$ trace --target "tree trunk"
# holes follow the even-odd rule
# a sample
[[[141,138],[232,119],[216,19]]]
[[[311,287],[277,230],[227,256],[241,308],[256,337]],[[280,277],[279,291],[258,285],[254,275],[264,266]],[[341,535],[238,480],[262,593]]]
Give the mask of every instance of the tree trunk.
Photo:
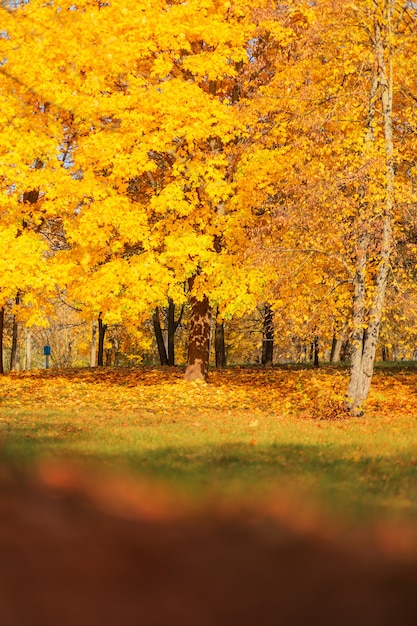
[[[380,222],[381,235],[379,250],[377,255],[378,267],[374,283],[371,290],[372,294],[367,318],[365,323],[365,303],[367,294],[366,273],[368,238],[366,242],[361,239],[358,249],[357,265],[354,286],[353,335],[351,349],[351,371],[348,389],[348,407],[353,415],[363,415],[362,406],[368,396],[373,373],[377,342],[381,321],[388,278],[390,257],[392,245],[392,218],[394,203],[394,186],[395,178],[392,111],[392,51],[390,47],[392,35],[391,26],[394,5],[392,1],[388,0],[386,4],[386,32],[382,35],[380,22],[375,17],[375,49],[377,65],[377,73],[384,130],[385,156],[385,200]]]
[[[330,362],[334,362],[334,356],[337,344],[337,339],[335,335],[333,335],[331,348],[330,355]]]
[[[318,336],[314,336],[313,349],[313,361],[314,367],[319,367],[319,340]]]
[[[210,337],[210,330],[211,310],[208,299],[205,295],[201,300],[192,294],[190,298],[191,310],[188,349],[188,359],[184,379],[190,381],[199,379],[202,380],[207,380],[208,376]],[[189,287],[191,295],[195,277],[189,278]]]
[[[32,368],[32,333],[30,328],[26,329],[25,347],[24,368],[26,371],[30,371]]]
[[[19,361],[18,338],[18,322],[14,313],[12,323],[12,341],[11,345],[10,366],[10,371],[19,370]],[[19,306],[20,298],[19,293],[15,299],[15,304]]]
[[[300,353],[299,362],[302,363],[307,363],[307,355],[308,347],[304,344],[300,346]]]
[[[175,305],[173,300],[169,297],[168,302],[168,307],[165,309],[166,313],[166,329],[165,334],[162,330],[160,319],[160,309],[157,307],[152,317],[155,337],[157,343],[158,353],[161,365],[175,366],[175,334],[181,322],[184,310],[184,306],[182,306],[177,321],[175,318]]]
[[[167,361],[169,366],[175,366],[175,333],[177,326],[175,319],[175,305],[172,299],[170,297],[168,301],[167,322]]]
[[[105,352],[106,357],[105,362],[106,366],[111,367],[112,364],[113,350],[112,348],[108,348]]]
[[[4,374],[3,349],[3,345],[4,325],[4,307],[1,307],[0,310],[0,374]]]
[[[97,361],[97,322],[94,320],[92,323],[92,333],[91,346],[90,363],[90,367],[96,367]]]
[[[343,342],[341,350],[340,359],[344,363],[349,357],[350,359],[351,351],[350,341],[348,340],[347,340]]]
[[[332,351],[331,362],[338,362],[341,360],[341,356],[343,344],[344,342],[343,338],[337,338],[335,341],[334,349]]]
[[[357,253],[356,271],[354,279],[353,314],[353,331],[351,341],[351,365],[350,378],[347,392],[348,398],[348,405],[352,413],[358,412],[363,394],[363,380],[365,375],[363,369],[363,333],[365,318],[366,278],[368,235],[365,231],[359,238]]]
[[[347,347],[347,342],[346,338],[347,334],[347,327],[343,327],[338,333],[334,335],[333,339],[331,355],[330,360],[332,362],[337,362],[345,360],[345,354]]]
[[[270,305],[266,304],[264,310],[263,331],[262,354],[262,364],[265,366],[271,366],[273,362],[274,338],[274,334],[273,313]]]
[[[158,352],[160,363],[163,367],[164,366],[168,365],[168,359],[164,340],[160,320],[159,307],[156,307],[155,311],[152,316],[153,325]]]
[[[216,320],[215,331],[215,363],[217,368],[222,368],[226,366],[225,338],[224,329],[224,322],[222,321],[221,323]]]
[[[117,336],[117,333],[112,342],[114,357],[114,367],[118,367],[119,365],[119,357],[120,353],[119,352],[119,347],[120,349],[118,334]]]
[[[98,349],[97,362],[98,366],[104,366],[104,341],[105,335],[107,328],[107,324],[103,324],[101,313],[98,318]]]

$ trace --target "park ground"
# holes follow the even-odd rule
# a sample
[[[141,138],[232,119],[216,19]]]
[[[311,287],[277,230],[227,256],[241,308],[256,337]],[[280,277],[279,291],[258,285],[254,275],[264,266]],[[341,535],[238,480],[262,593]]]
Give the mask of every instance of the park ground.
[[[377,369],[366,413],[360,418],[348,417],[342,408],[348,371],[334,367],[231,368],[211,372],[210,383],[184,383],[181,368],[164,368],[50,370],[6,375],[0,380],[1,494],[3,512],[0,545],[2,554],[0,603],[8,626],[21,626],[30,612],[32,624],[137,624],[151,625],[174,624],[307,624],[312,619],[322,624],[412,624],[417,604],[417,370],[413,365],[399,364]]]

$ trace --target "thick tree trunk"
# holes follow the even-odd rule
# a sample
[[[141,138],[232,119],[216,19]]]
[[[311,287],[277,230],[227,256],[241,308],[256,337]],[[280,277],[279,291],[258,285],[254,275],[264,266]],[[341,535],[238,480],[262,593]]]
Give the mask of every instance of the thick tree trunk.
[[[160,319],[159,307],[158,306],[152,316],[152,319],[155,337],[157,345],[158,352],[160,363],[163,367],[164,366],[168,365],[168,359],[164,340],[161,326]]]
[[[343,338],[337,338],[335,341],[334,349],[333,347],[332,350],[331,362],[339,362],[341,359],[342,349],[344,342]]]
[[[18,333],[18,323],[15,315],[13,315],[12,326],[12,341],[11,345],[10,366],[10,371],[13,371],[19,369],[19,359],[18,338],[19,340]],[[20,297],[18,293],[15,300],[15,304],[18,305],[20,301]]]
[[[187,367],[184,375],[184,379],[190,381],[199,379],[202,380],[207,380],[208,376],[210,337],[210,330],[211,310],[207,296],[205,296],[200,300],[192,294],[190,298],[191,310],[188,349],[188,356]],[[189,286],[191,295],[195,277],[192,277],[189,281]]]
[[[226,366],[225,336],[224,327],[224,322],[218,322],[216,319],[215,332],[215,363],[217,368],[222,368]]]
[[[330,362],[334,362],[334,356],[337,344],[337,339],[335,335],[333,335],[331,348],[330,355]]]
[[[340,361],[345,362],[350,356],[351,351],[350,342],[349,340],[345,340],[347,341],[343,341],[340,356]]]
[[[274,338],[274,334],[273,313],[270,305],[266,304],[264,310],[263,331],[262,354],[262,364],[266,366],[271,366],[273,362]]]
[[[4,307],[1,307],[0,310],[0,374],[4,374],[3,349],[3,345],[4,325]]]
[[[98,347],[97,362],[98,366],[104,366],[104,341],[105,335],[107,328],[107,324],[103,324],[103,322],[100,313],[98,320]]]

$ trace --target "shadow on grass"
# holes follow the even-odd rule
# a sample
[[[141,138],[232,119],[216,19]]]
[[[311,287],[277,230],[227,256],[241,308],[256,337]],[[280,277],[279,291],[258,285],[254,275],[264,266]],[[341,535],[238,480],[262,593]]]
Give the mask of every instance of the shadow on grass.
[[[253,495],[279,490],[283,487],[295,488],[307,497],[319,498],[325,506],[338,509],[350,509],[352,514],[362,516],[406,512],[417,517],[417,468],[413,463],[411,450],[409,457],[362,457],[357,459],[349,458],[346,449],[313,445],[277,444],[253,446],[238,443],[187,449],[165,448],[139,453],[131,450],[124,458],[133,471],[186,487],[195,493],[211,488],[228,493],[249,493]],[[111,457],[114,462],[121,461],[120,457]]]
[[[294,487],[307,496],[317,497],[326,506],[348,510],[355,516],[377,515],[381,513],[406,513],[417,517],[417,465],[414,459],[415,451],[412,447],[401,455],[372,457],[364,455],[355,456],[355,450],[347,446],[277,443],[259,445],[245,442],[214,444],[209,442],[198,445],[151,445],[145,441],[130,443],[126,440],[103,444],[95,440],[94,433],[86,433],[69,422],[56,425],[51,429],[50,425],[39,423],[30,431],[25,427],[13,429],[3,439],[3,458],[15,464],[26,464],[46,458],[69,459],[116,471],[122,470],[148,479],[162,481],[171,487],[181,489],[196,497],[203,496],[209,492],[239,495],[246,494],[264,494],[286,487]]]

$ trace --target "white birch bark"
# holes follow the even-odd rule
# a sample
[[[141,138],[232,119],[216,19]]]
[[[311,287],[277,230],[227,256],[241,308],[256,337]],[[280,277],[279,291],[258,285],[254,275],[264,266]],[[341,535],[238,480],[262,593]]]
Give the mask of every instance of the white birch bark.
[[[396,0],[384,0],[384,33],[382,33],[380,23],[375,15],[375,33],[376,77],[378,81],[380,103],[383,122],[385,153],[385,179],[384,183],[385,199],[380,218],[381,234],[377,258],[378,267],[372,287],[372,296],[365,324],[364,319],[367,291],[366,256],[358,248],[358,259],[355,280],[355,291],[353,307],[353,322],[354,326],[352,348],[351,374],[348,389],[348,407],[353,415],[360,415],[363,411],[362,406],[368,396],[373,374],[377,343],[382,316],[389,271],[392,246],[392,220],[394,204],[394,187],[395,179],[393,125],[392,105],[393,81],[392,61],[393,53],[391,43],[392,34],[391,27]],[[363,338],[363,329],[367,328],[366,337]]]

